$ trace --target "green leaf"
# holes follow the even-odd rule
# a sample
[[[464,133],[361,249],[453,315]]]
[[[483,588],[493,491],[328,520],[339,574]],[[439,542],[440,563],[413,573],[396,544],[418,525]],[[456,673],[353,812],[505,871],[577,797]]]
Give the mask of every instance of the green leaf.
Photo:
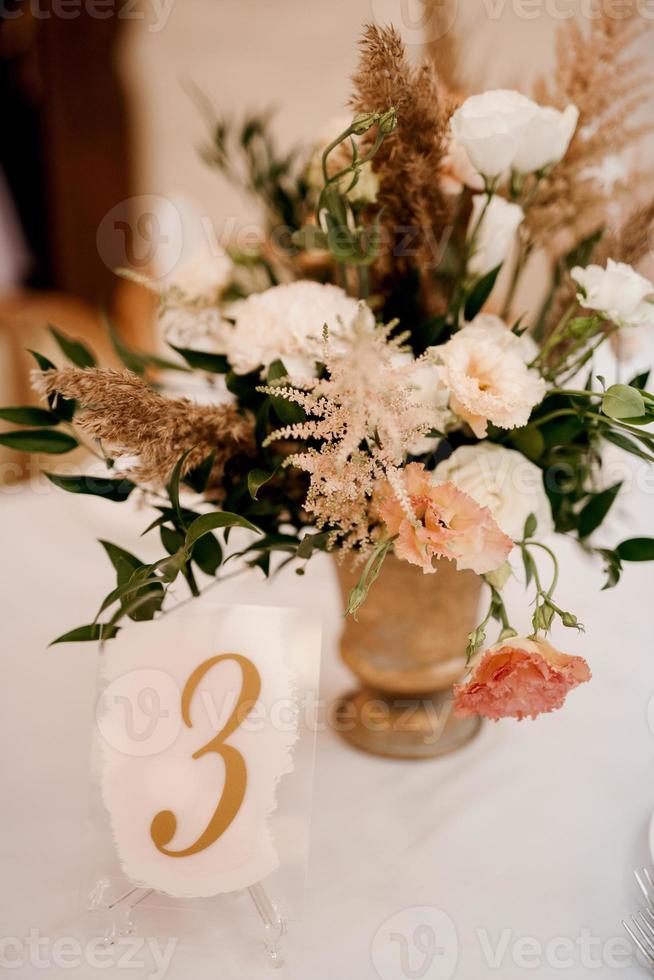
[[[603,429],[602,434],[603,438],[613,443],[625,451],[638,457],[648,462],[654,463],[654,456],[639,447],[638,443],[622,432],[611,429]]]
[[[620,420],[625,419],[640,418],[646,414],[646,408],[643,396],[638,389],[626,385],[616,384],[608,389],[602,401],[602,410],[608,417]]]
[[[48,328],[62,352],[73,364],[82,369],[96,366],[96,359],[89,349],[80,341],[71,338],[50,324]]]
[[[248,490],[252,499],[257,500],[257,495],[260,488],[272,479],[275,473],[260,469],[253,469],[248,474],[247,480]]]
[[[228,361],[225,355],[186,348],[181,348],[174,345],[170,345],[180,356],[184,358],[191,368],[214,374],[225,374],[230,370]]]
[[[176,520],[181,526],[185,526],[185,523],[180,503],[180,482],[184,464],[192,449],[189,449],[179,458],[174,467],[167,489],[176,518]]]
[[[112,624],[105,624],[93,623],[76,628],[64,634],[51,642],[50,646],[57,644],[71,642],[82,642],[107,640],[115,637],[120,628]]]
[[[197,541],[193,547],[191,555],[192,559],[205,574],[213,576],[222,563],[223,557],[222,547],[216,537],[212,534],[206,534]]]
[[[604,558],[604,568],[607,578],[602,590],[603,591],[613,588],[619,583],[621,577],[622,565],[617,552],[609,549],[597,549],[599,554]]]
[[[629,382],[629,386],[642,390],[646,388],[651,373],[650,369],[644,372],[637,375]]]
[[[117,573],[117,583],[119,587],[128,583],[135,571],[145,567],[142,561],[137,557],[116,545],[106,540],[101,539],[100,542],[113,566]]]
[[[629,562],[654,561],[654,539],[641,537],[625,540],[616,548],[616,553],[620,560]]]
[[[527,548],[522,548],[522,557],[525,574],[525,584],[527,588],[534,577],[535,565],[534,560]]]
[[[309,559],[315,550],[325,550],[329,537],[329,532],[317,532],[319,533],[308,534],[303,538],[297,549],[297,557],[303,559]]]
[[[182,481],[189,486],[198,494],[202,494],[206,489],[216,457],[216,452],[214,451],[204,460],[197,466],[187,472]]]
[[[165,526],[160,526],[160,538],[165,549],[169,555],[173,555],[177,553],[179,549],[184,546],[184,535],[175,529],[169,528]]]
[[[467,321],[473,320],[479,313],[489,297],[494,287],[502,266],[500,264],[477,281],[465,301],[464,316]]]
[[[156,355],[148,354],[134,349],[125,344],[113,322],[108,317],[104,317],[110,339],[116,353],[126,368],[139,375],[143,375],[148,367],[153,367],[165,370],[171,370],[189,372],[189,368],[176,362],[165,359]]]
[[[69,492],[99,496],[105,499],[117,502],[123,502],[130,496],[136,485],[126,478],[114,479],[92,475],[61,475],[45,472],[45,476],[56,486]]]
[[[270,401],[280,421],[285,425],[290,425],[299,423],[305,421],[306,415],[302,407],[281,397],[270,395]],[[278,359],[271,364],[268,370],[267,377],[268,382],[272,383],[281,379],[287,378],[288,373],[282,361]]]
[[[59,424],[59,420],[55,414],[47,410],[36,407],[26,406],[24,407],[12,407],[0,408],[0,419],[11,422],[15,424],[29,426],[53,426]]]
[[[592,496],[589,502],[584,506],[579,515],[578,524],[579,537],[583,538],[587,537],[600,526],[608,514],[623,484],[619,482],[606,490]]]
[[[78,446],[77,439],[65,433],[50,429],[35,429],[33,430],[18,430],[6,433],[0,434],[0,445],[22,452],[30,452],[50,454],[63,454],[71,451]]]
[[[75,409],[75,400],[64,398],[55,392],[49,395],[47,400],[51,411],[60,421],[69,422],[72,420]],[[28,351],[34,358],[41,371],[56,370],[55,365],[47,358],[38,352],[33,350],[28,349]]]
[[[188,552],[198,540],[206,534],[217,529],[235,527],[241,527],[259,534],[263,533],[259,528],[240,515],[223,511],[202,515],[194,520],[188,529],[185,544]]]

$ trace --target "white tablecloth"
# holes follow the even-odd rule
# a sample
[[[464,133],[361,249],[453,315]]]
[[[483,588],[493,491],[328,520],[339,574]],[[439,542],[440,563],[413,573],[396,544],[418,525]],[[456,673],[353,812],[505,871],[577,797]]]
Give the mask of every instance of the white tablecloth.
[[[359,754],[329,730],[318,735],[307,906],[304,922],[292,927],[286,941],[287,965],[281,975],[298,980],[424,977],[475,980],[487,974],[509,978],[642,976],[639,965],[618,966],[623,937],[620,919],[638,903],[631,870],[647,861],[647,827],[654,805],[654,735],[648,726],[647,709],[654,692],[652,613],[654,576],[651,566],[627,567],[621,587],[601,594],[602,573],[570,543],[562,542],[562,597],[588,626],[585,637],[570,631],[556,637],[563,648],[588,656],[594,681],[573,693],[564,710],[533,722],[486,724],[479,738],[459,754],[428,762],[394,762]],[[0,687],[0,756],[2,761],[0,937],[23,937],[33,928],[63,935],[77,901],[79,830],[85,813],[96,666],[96,651],[86,644],[46,649],[51,638],[85,621],[113,580],[110,567],[95,538],[105,536],[148,557],[148,548],[135,537],[146,522],[112,504],[32,486],[1,494],[4,573],[0,601],[2,680]],[[219,588],[220,599],[309,606],[325,620],[321,696],[332,699],[352,683],[336,655],[339,605],[329,560],[320,555],[303,578],[285,574],[272,584],[238,579]],[[239,977],[248,980],[264,974],[258,949],[236,937],[233,946],[218,954],[179,945],[166,975],[172,980]],[[651,528],[651,496],[632,490],[620,505],[610,536],[619,539]],[[447,947],[424,973],[418,926],[432,923]],[[124,976],[125,970],[97,970],[86,964],[77,970],[51,967],[52,976]],[[7,975],[35,978],[44,971],[27,963]],[[387,919],[409,909],[387,929],[395,938],[374,937]],[[510,602],[519,607],[522,590],[517,581],[509,586]],[[457,940],[441,929],[443,918],[438,909],[454,923]],[[401,964],[402,933],[409,944],[405,968]],[[145,969],[127,975],[148,977]]]

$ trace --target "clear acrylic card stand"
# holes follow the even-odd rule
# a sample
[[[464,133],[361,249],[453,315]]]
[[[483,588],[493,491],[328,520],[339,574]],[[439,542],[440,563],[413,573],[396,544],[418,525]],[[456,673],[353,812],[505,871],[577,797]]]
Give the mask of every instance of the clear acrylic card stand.
[[[302,610],[252,606],[229,607],[232,618],[235,610],[247,618],[250,630],[257,616],[261,619],[261,642],[265,644],[272,616],[281,617],[284,640],[284,656],[293,676],[293,704],[290,712],[298,725],[298,736],[293,749],[293,770],[282,776],[276,787],[277,806],[268,819],[280,865],[262,881],[256,881],[241,889],[207,898],[176,898],[148,886],[146,881],[131,880],[122,870],[102,789],[103,743],[102,726],[95,722],[93,741],[88,829],[80,897],[85,930],[94,937],[101,937],[108,948],[116,946],[129,936],[174,937],[175,941],[222,952],[243,943],[259,948],[257,959],[271,967],[283,966],[283,940],[289,925],[302,919],[307,867],[312,785],[314,768],[315,724],[307,705],[316,706],[320,663],[320,624]],[[146,730],[162,707],[150,693],[141,691],[134,702],[124,706],[136,731]],[[161,620],[171,622],[175,616],[219,618],[227,608],[206,595],[182,611],[168,613]],[[103,673],[101,650],[98,684],[98,708],[116,692]],[[273,723],[272,713],[262,722],[261,737],[266,738],[265,725]],[[152,624],[136,624],[141,629]]]

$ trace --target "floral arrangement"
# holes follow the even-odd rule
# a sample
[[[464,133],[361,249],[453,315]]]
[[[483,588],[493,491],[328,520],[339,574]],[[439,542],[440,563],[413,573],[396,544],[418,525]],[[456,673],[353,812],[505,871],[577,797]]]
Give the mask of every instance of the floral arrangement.
[[[219,576],[234,526],[251,532],[240,559],[267,574],[289,563],[304,564],[316,550],[334,551],[362,571],[347,611],[355,616],[391,552],[429,575],[446,559],[483,577],[489,588],[489,608],[468,641],[469,677],[455,690],[458,713],[521,718],[560,707],[568,691],[591,677],[585,660],[557,652],[546,639],[554,621],[579,630],[583,627],[556,595],[557,557],[542,537],[551,531],[570,536],[605,562],[608,588],[617,584],[623,562],[654,560],[654,539],[630,539],[610,548],[592,544],[621,487],[602,485],[601,458],[606,444],[654,463],[654,398],[645,375],[611,386],[595,374],[593,358],[600,345],[654,323],[654,285],[634,269],[647,251],[654,199],[627,210],[629,175],[606,192],[605,159],[623,152],[645,134],[631,117],[648,83],[629,47],[637,31],[636,17],[615,21],[599,12],[588,33],[568,26],[561,38],[556,73],[539,85],[533,99],[513,90],[467,96],[446,91],[433,64],[410,65],[395,29],[366,28],[349,118],[333,124],[307,153],[278,154],[266,118],[251,116],[240,126],[212,118],[213,140],[205,152],[207,162],[258,196],[269,218],[267,241],[254,253],[201,251],[163,286],[126,271],[159,293],[159,320],[172,352],[165,358],[130,349],[109,326],[126,371],[102,369],[84,344],[53,331],[71,366],[57,367],[39,354],[35,382],[48,407],[1,409],[0,416],[23,427],[0,436],[0,443],[27,451],[66,453],[85,443],[103,467],[91,475],[48,475],[65,490],[125,501],[136,489],[155,510],[147,532],[160,534],[164,555],[149,565],[107,541],[103,543],[118,578],[94,620],[58,640],[110,639],[125,619],[155,618],[178,581],[199,595],[198,572]],[[521,560],[533,609],[531,637],[518,637],[502,596],[514,555]],[[168,396],[164,380],[172,370],[193,373],[206,383],[203,399]],[[553,580],[544,582],[538,552],[552,562]],[[485,649],[491,621],[497,622],[497,643]]]

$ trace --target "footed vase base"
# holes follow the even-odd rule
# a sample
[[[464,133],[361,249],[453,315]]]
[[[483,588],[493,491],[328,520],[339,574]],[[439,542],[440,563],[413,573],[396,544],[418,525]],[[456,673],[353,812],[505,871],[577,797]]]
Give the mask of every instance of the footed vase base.
[[[398,759],[428,759],[451,753],[463,747],[479,733],[481,726],[480,718],[455,718],[452,709],[452,689],[419,696],[393,695],[368,688],[361,688],[341,698],[337,703],[335,717],[337,730],[352,745],[371,754]]]

